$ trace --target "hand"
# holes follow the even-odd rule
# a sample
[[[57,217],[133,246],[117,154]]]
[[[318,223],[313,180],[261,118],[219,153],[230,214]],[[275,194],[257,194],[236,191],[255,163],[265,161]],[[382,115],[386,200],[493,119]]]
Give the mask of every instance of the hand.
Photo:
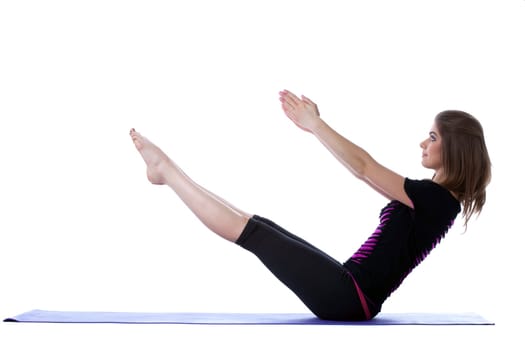
[[[284,90],[279,93],[283,111],[287,117],[291,120],[300,128],[308,132],[313,132],[314,127],[320,120],[320,114],[317,106],[313,101],[302,95],[300,99],[288,90]]]

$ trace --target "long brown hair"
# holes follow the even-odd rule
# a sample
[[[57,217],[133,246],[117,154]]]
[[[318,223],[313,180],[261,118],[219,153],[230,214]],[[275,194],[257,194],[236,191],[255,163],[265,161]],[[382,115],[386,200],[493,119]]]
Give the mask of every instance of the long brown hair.
[[[440,184],[456,195],[463,207],[463,213],[465,229],[469,220],[474,213],[480,214],[486,200],[486,188],[491,179],[491,163],[485,141],[483,129],[479,121],[471,115],[465,112],[456,110],[447,110],[438,114],[435,118],[435,123],[442,138],[442,160],[444,175],[444,179]]]

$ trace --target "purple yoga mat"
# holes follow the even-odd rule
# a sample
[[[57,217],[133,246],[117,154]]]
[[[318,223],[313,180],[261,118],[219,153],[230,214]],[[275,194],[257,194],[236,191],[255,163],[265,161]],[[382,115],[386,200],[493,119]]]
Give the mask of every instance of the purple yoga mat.
[[[171,313],[113,312],[66,311],[33,310],[14,317],[5,319],[4,322],[60,323],[110,323],[133,324],[185,324],[208,325],[364,325],[491,325],[495,324],[474,313],[381,313],[370,321],[354,322],[328,321],[317,318],[311,314],[305,313],[205,313],[175,312]]]

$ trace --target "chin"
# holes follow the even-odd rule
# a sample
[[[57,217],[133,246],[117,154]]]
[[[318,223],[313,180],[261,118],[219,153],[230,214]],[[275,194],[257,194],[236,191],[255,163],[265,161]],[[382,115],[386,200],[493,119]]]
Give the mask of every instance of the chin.
[[[427,164],[424,163],[426,162],[422,162],[422,166],[427,169],[435,170],[435,167],[431,166]]]

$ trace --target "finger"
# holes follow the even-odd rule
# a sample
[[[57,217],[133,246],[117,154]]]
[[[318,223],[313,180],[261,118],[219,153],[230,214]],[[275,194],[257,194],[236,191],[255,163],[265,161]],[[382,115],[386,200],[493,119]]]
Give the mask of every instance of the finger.
[[[303,95],[301,95],[301,99],[308,104],[313,105],[315,105],[315,103],[307,97]]]
[[[281,97],[285,99],[288,103],[295,105],[297,105],[301,103],[301,101],[296,95],[291,92],[287,90],[283,90],[285,91],[281,92]]]
[[[281,103],[282,107],[285,112],[293,110],[296,107],[284,98],[280,98]]]
[[[290,112],[295,110],[301,107],[299,104],[294,102],[295,101],[289,98],[283,97],[281,100],[281,102],[284,108],[285,108],[287,109],[285,110]]]
[[[293,111],[289,105],[283,104],[281,106],[284,113],[288,118],[293,119]]]
[[[320,113],[316,103],[315,103],[311,100],[305,96],[303,94],[301,97],[304,102],[309,105],[315,108],[316,114],[319,115]]]

